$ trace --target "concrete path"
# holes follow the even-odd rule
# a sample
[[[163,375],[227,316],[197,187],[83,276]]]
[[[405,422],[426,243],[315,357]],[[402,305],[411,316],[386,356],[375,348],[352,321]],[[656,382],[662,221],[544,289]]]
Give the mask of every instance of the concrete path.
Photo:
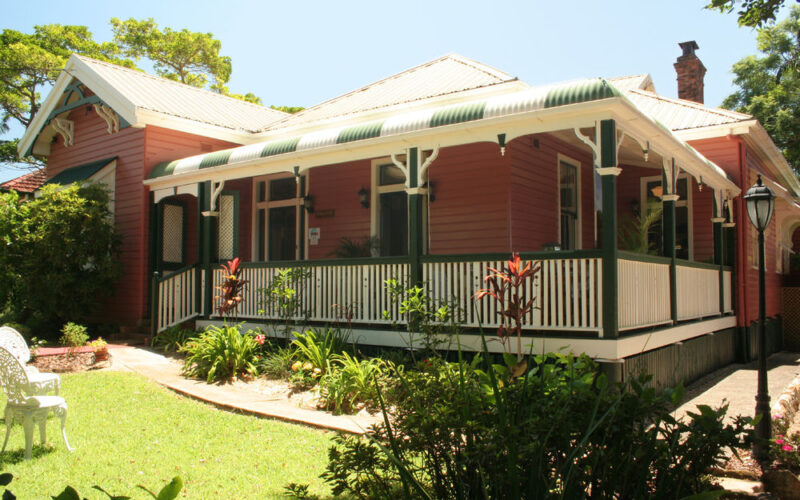
[[[158,383],[175,391],[218,406],[266,417],[274,418],[336,431],[361,434],[372,424],[378,422],[380,417],[370,417],[358,415],[335,416],[327,412],[301,408],[286,400],[277,400],[261,393],[225,384],[208,384],[203,381],[187,379],[181,375],[179,365],[164,356],[142,348],[115,345],[109,346],[114,368],[126,369],[140,374]]]
[[[677,416],[683,416],[688,411],[694,411],[697,405],[703,404],[717,408],[725,399],[729,405],[728,416],[740,415],[755,416],[755,397],[757,390],[757,361],[747,364],[734,364],[712,373],[687,386],[685,401],[677,410]],[[772,355],[767,359],[769,393],[771,397],[771,406],[795,378],[800,377],[800,353],[780,352]]]

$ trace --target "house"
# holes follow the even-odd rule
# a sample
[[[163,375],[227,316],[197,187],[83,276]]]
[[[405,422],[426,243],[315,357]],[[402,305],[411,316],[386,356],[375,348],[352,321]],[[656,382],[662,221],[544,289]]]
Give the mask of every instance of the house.
[[[157,331],[188,320],[219,321],[213,307],[214,290],[222,276],[218,263],[237,256],[246,262],[243,277],[250,282],[238,318],[256,322],[275,314],[259,302],[258,290],[267,286],[278,269],[303,265],[310,277],[297,287],[308,320],[323,323],[348,318],[360,343],[403,346],[411,339],[389,327],[404,320],[383,287],[392,276],[426,284],[433,298],[453,301],[471,332],[462,338],[464,348],[480,349],[477,327],[496,327],[499,321],[493,304],[471,300],[489,265],[498,266],[514,251],[541,265],[526,293],[536,298],[525,339],[536,351],[565,349],[592,354],[619,375],[646,367],[661,381],[670,381],[680,360],[684,380],[753,354],[753,323],[757,318],[755,236],[740,196],[760,174],[778,196],[775,219],[766,235],[771,350],[780,346],[780,290],[800,217],[800,183],[762,126],[748,115],[703,106],[703,66],[695,53],[697,43],[686,42],[676,62],[680,99],[659,96],[649,75],[607,79],[598,78],[532,87],[501,71],[457,55],[447,55],[291,115],[79,56],[73,56],[20,143],[20,152],[48,156],[48,178],[72,172],[71,179],[88,178],[86,165],[103,163],[114,172],[115,221],[123,237],[125,276],[105,309],[110,318],[127,323],[150,322]],[[655,255],[621,250],[617,234],[633,217],[661,209],[663,213],[646,237]],[[377,242],[366,257],[334,258],[346,243],[370,241]]]
[[[47,180],[45,169],[38,168],[21,176],[11,179],[0,184],[0,192],[7,192],[14,191],[18,193],[21,199],[32,199],[36,190],[40,188]]]

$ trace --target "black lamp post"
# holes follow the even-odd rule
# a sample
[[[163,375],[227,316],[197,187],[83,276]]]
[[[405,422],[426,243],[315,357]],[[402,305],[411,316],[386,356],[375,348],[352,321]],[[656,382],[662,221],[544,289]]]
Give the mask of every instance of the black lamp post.
[[[764,232],[772,217],[774,206],[774,195],[768,187],[763,185],[760,174],[756,184],[749,189],[744,197],[749,218],[758,232],[759,266],[759,319],[758,342],[759,347],[758,370],[758,386],[756,398],[756,415],[761,417],[756,429],[756,433],[759,440],[754,447],[755,457],[760,462],[768,459],[769,440],[771,436],[771,421],[767,378],[766,355],[765,322],[765,279]]]

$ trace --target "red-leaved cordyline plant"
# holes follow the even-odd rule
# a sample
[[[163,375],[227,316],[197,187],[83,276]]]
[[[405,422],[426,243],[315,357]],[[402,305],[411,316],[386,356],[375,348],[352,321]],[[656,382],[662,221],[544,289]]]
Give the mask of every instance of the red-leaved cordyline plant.
[[[238,306],[242,300],[242,292],[247,281],[241,279],[240,259],[237,257],[220,266],[224,273],[222,281],[220,285],[216,288],[221,293],[213,298],[219,302],[217,309],[219,314],[228,318],[233,317],[235,321],[235,313]]]
[[[534,306],[535,297],[525,298],[524,287],[525,282],[539,272],[540,264],[529,261],[523,265],[518,253],[513,253],[510,260],[506,261],[506,266],[499,270],[491,267],[487,267],[489,274],[483,279],[490,286],[478,290],[474,296],[477,301],[489,295],[497,301],[498,313],[501,317],[501,323],[496,333],[507,350],[506,342],[511,335],[516,334],[517,340],[517,360],[522,361],[521,332],[526,316]]]

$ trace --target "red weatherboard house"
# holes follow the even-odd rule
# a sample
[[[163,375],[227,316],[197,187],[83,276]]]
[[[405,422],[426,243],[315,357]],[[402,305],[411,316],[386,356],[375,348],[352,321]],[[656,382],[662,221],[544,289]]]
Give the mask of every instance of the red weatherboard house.
[[[495,329],[499,321],[489,301],[472,302],[488,265],[499,266],[513,251],[541,265],[527,293],[537,298],[526,339],[537,351],[565,348],[609,362],[621,374],[647,367],[661,381],[670,381],[679,359],[683,380],[751,354],[751,325],[757,317],[755,237],[740,197],[760,172],[777,196],[776,216],[767,233],[768,306],[774,349],[780,344],[780,292],[800,215],[800,183],[761,125],[750,116],[703,106],[703,68],[690,41],[676,63],[681,100],[660,97],[648,75],[576,81],[534,88],[498,70],[456,55],[443,57],[291,115],[74,55],[20,145],[22,151],[49,157],[47,176],[73,181],[101,174],[113,192],[116,225],[123,237],[125,274],[106,310],[111,320],[152,325],[158,331],[190,319],[202,324],[220,320],[211,304],[221,274],[218,263],[239,256],[245,263],[244,278],[250,281],[238,318],[254,322],[269,320],[271,311],[259,312],[258,289],[268,286],[277,270],[303,265],[311,276],[297,287],[308,321],[325,324],[347,315],[361,344],[405,346],[409,338],[388,326],[404,320],[384,290],[384,280],[394,277],[425,283],[434,299],[453,300],[463,314],[465,348],[479,348],[478,325]],[[634,215],[646,216],[661,209],[647,236],[648,254],[623,249],[617,234],[629,231]]]

